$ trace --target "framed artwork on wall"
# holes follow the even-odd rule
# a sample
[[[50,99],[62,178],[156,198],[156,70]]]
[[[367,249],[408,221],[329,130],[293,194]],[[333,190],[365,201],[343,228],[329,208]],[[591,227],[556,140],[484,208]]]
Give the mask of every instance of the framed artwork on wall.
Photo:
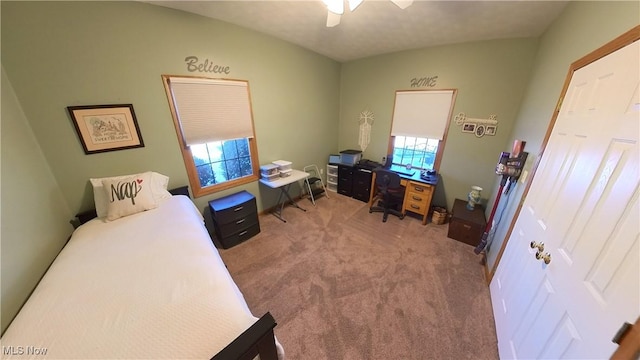
[[[110,151],[144,147],[143,141],[132,104],[117,104],[115,105],[102,105],[68,106],[67,108],[86,155]]]
[[[488,135],[494,136],[496,134],[497,130],[497,126],[495,125],[487,125],[485,130],[485,134]]]
[[[476,128],[476,124],[474,123],[467,122],[462,125],[462,132],[467,133],[475,133]]]

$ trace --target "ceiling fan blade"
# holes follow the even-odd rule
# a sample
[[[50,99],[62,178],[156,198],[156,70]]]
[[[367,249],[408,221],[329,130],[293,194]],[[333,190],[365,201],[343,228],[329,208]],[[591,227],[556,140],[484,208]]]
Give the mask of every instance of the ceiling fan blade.
[[[348,3],[350,11],[352,12],[364,1],[362,0],[348,0]]]
[[[323,0],[329,11],[334,13],[340,15],[344,13],[344,4],[343,0]]]
[[[412,5],[413,1],[414,0],[389,0],[392,2],[401,9],[405,9],[411,5]]]
[[[327,14],[327,21],[326,26],[329,27],[333,27],[338,25],[339,23],[340,25],[341,15],[333,13],[334,12],[328,11]]]

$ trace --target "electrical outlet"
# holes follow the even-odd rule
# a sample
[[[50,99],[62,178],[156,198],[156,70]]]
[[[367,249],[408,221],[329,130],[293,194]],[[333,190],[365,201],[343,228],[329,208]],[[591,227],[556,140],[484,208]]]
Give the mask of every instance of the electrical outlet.
[[[525,183],[526,180],[528,175],[528,171],[527,170],[523,170],[521,176],[520,174],[520,179],[519,179],[521,183]]]
[[[322,167],[320,170],[320,174],[323,175],[324,174],[324,170]]]
[[[383,156],[382,159],[382,164],[386,164],[386,156]]]

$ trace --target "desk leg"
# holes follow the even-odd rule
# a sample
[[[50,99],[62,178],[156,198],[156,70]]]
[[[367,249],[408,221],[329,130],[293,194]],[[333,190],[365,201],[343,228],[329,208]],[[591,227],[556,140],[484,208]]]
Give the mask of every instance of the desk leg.
[[[274,216],[275,216],[282,221],[286,223],[287,222],[282,216],[282,214],[286,201],[282,199],[284,194],[289,201],[290,201],[292,205],[301,210],[306,212],[306,210],[301,207],[294,201],[292,199],[289,194],[288,190],[289,190],[291,183],[280,188],[281,192],[279,196],[276,208],[274,212]]]
[[[377,190],[376,185],[376,174],[374,171],[372,174],[372,178],[370,186],[370,195],[368,205],[368,206],[370,209],[373,205]]]

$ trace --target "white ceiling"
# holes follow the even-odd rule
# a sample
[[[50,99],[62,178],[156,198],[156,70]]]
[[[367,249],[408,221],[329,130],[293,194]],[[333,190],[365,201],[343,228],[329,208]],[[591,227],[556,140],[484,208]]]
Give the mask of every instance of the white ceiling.
[[[249,28],[298,45],[341,62],[405,50],[446,44],[485,40],[539,36],[563,10],[568,1],[449,1],[415,0],[411,6],[402,10],[388,0],[365,0],[352,14],[346,8],[340,24],[332,28],[326,28],[327,10],[321,0],[277,1],[271,0],[237,1],[144,1],[149,3],[198,14]]]

